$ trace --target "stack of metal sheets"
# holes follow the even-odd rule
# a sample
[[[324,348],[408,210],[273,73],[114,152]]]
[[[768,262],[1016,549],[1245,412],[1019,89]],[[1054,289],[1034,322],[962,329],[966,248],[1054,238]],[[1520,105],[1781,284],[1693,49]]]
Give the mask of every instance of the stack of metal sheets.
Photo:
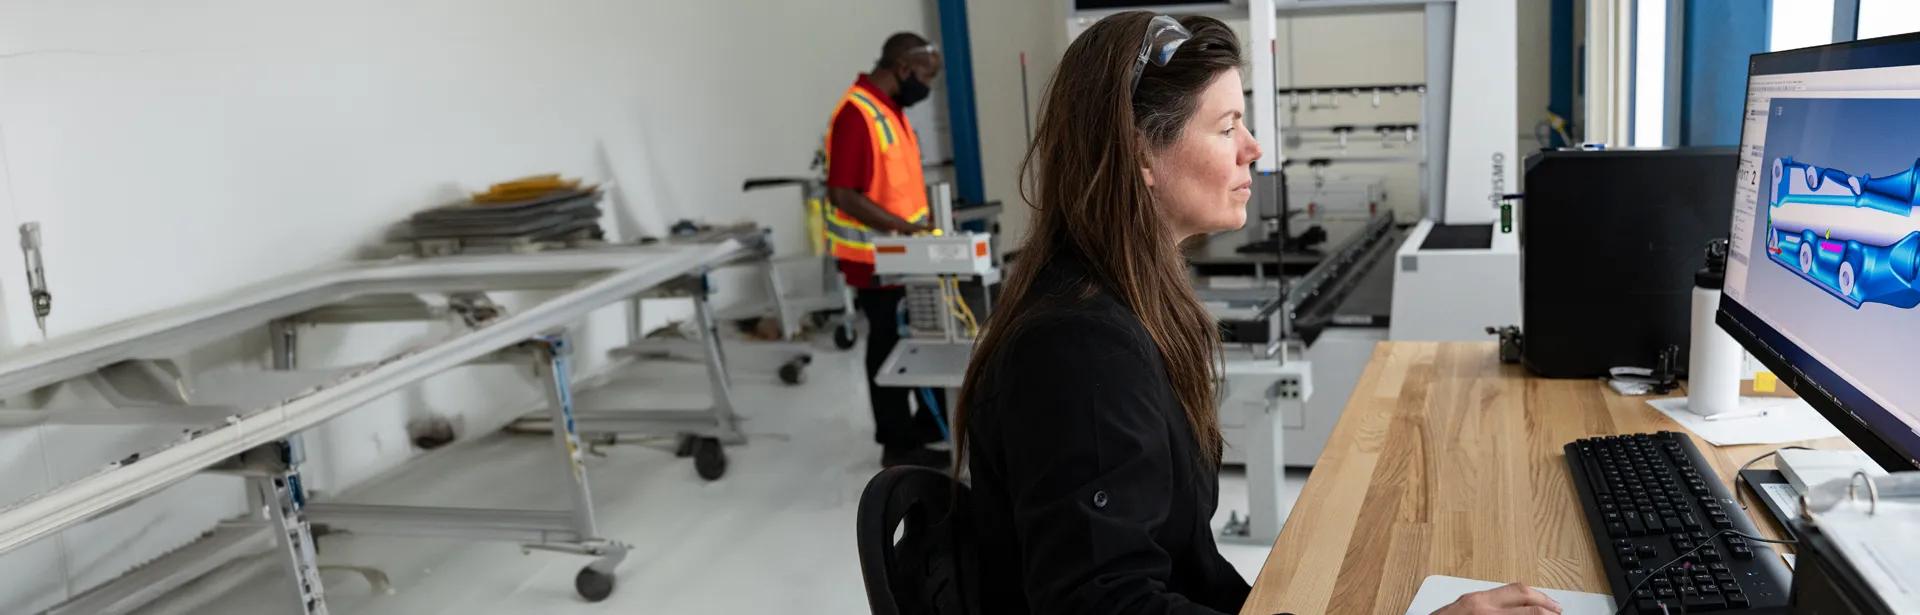
[[[529,196],[507,200],[476,200],[433,208],[414,214],[403,227],[404,241],[413,245],[415,251],[427,255],[461,253],[540,250],[553,245],[575,246],[605,239],[600,220],[603,213],[598,204],[603,194],[595,186],[560,188]]]

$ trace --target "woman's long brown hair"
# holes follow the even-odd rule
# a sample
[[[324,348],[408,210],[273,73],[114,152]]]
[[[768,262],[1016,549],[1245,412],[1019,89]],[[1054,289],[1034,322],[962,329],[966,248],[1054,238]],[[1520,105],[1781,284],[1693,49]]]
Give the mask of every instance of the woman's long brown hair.
[[[1017,332],[1024,312],[1038,299],[1031,292],[1040,270],[1059,252],[1070,250],[1084,258],[1091,278],[1131,310],[1155,342],[1205,462],[1218,466],[1222,443],[1217,417],[1214,377],[1219,348],[1218,329],[1192,289],[1186,262],[1140,171],[1150,166],[1149,152],[1174,143],[1197,108],[1199,95],[1214,78],[1241,65],[1240,44],[1228,26],[1213,18],[1192,16],[1179,19],[1192,35],[1163,67],[1147,63],[1136,91],[1130,92],[1137,55],[1153,13],[1136,11],[1112,15],[1097,22],[1070,44],[1056,70],[1040,110],[1038,128],[1021,166],[1021,197],[1036,211],[1024,245],[972,356],[955,414],[956,474],[965,466],[971,395],[1002,344]]]

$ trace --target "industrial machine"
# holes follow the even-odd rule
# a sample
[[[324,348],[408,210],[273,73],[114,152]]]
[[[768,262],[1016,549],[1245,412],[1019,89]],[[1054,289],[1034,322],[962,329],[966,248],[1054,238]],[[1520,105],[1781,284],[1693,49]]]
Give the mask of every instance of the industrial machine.
[[[1227,445],[1225,462],[1244,465],[1249,477],[1250,502],[1245,519],[1234,512],[1224,538],[1252,543],[1271,542],[1284,516],[1277,492],[1284,468],[1313,466],[1377,342],[1385,339],[1392,273],[1387,257],[1401,236],[1390,210],[1366,218],[1318,219],[1342,238],[1306,273],[1291,277],[1239,276],[1202,252],[1189,257],[1195,264],[1199,295],[1220,323],[1226,355],[1221,386],[1220,422]],[[1281,252],[1267,255],[1277,272],[1288,269]],[[1255,274],[1266,266],[1254,264]]]
[[[986,275],[995,269],[989,246],[989,236],[983,233],[965,232],[950,234],[943,232],[930,235],[876,238],[875,245],[876,271],[899,275],[974,276]]]
[[[1284,359],[1289,364],[1313,364],[1313,390],[1326,396],[1303,395],[1298,406],[1283,408],[1284,466],[1309,467],[1314,464],[1350,390],[1371,353],[1374,344],[1386,338],[1392,272],[1384,257],[1401,237],[1390,213],[1384,212],[1366,221],[1327,221],[1343,238],[1310,272],[1291,279],[1284,295],[1277,282],[1263,284],[1227,275],[1201,275],[1199,281],[1201,298],[1220,322],[1228,352],[1227,363],[1230,373],[1241,363]],[[1242,463],[1250,446],[1237,437],[1247,417],[1236,408],[1223,408],[1222,421],[1231,445],[1225,458],[1231,463]],[[1292,354],[1283,353],[1293,343]]]
[[[942,183],[929,187],[930,202],[936,230],[934,234],[911,236],[883,236],[875,238],[875,275],[907,289],[905,325],[908,329],[882,366],[874,381],[881,385],[924,389],[919,402],[933,405],[936,411],[944,410],[933,391],[945,391],[945,399],[957,399],[973,349],[974,340],[991,308],[992,288],[1000,282],[1001,274],[989,234],[957,230],[950,185]]]

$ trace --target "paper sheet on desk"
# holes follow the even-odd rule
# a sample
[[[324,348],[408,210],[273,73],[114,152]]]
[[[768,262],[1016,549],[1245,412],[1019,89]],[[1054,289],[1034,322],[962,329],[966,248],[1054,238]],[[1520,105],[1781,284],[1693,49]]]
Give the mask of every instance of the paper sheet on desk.
[[[1502,583],[1439,575],[1431,575],[1424,579],[1405,615],[1427,615],[1451,603],[1462,594],[1492,589],[1502,586]],[[1574,591],[1536,588],[1563,607],[1562,615],[1612,615],[1615,611],[1613,600],[1607,595]]]
[[[1840,436],[1840,432],[1801,399],[1781,397],[1741,397],[1738,413],[1764,408],[1769,413],[1765,416],[1708,421],[1686,409],[1687,398],[1650,399],[1647,403],[1698,436],[1717,446],[1745,444],[1769,444]]]

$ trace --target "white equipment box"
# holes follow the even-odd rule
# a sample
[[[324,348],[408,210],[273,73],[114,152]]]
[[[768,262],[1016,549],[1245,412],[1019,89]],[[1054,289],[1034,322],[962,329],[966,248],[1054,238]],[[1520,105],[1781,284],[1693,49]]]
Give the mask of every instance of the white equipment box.
[[[992,252],[987,234],[968,232],[942,235],[891,236],[874,238],[876,271],[893,275],[985,275],[993,269]]]
[[[1490,339],[1484,328],[1520,323],[1520,270],[1517,234],[1492,231],[1490,245],[1427,247],[1427,238],[1434,229],[1433,220],[1422,220],[1410,233],[1396,254],[1389,338],[1396,341],[1478,341]]]

